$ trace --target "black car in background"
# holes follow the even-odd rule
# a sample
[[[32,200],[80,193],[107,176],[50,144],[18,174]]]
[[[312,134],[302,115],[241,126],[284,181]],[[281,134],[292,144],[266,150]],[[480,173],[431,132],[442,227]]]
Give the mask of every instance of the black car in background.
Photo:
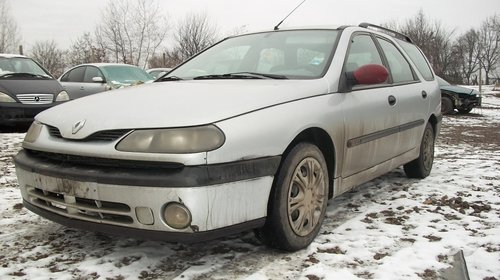
[[[38,113],[46,109],[65,101],[69,100],[69,96],[63,89],[59,82],[45,69],[33,60],[25,56],[13,54],[0,54],[0,126],[10,126],[30,124]]]
[[[481,106],[481,98],[480,93],[476,90],[451,84],[439,77],[437,77],[438,81],[441,91],[441,112],[444,114],[450,114],[457,110],[458,112],[463,114],[468,113],[475,107]]]

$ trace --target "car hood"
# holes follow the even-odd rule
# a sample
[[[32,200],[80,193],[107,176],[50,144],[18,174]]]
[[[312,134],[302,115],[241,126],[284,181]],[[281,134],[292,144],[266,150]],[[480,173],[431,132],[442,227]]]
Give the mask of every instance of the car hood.
[[[59,82],[53,79],[0,79],[0,91],[6,93],[13,95],[22,94],[31,94],[35,93],[42,94],[57,94],[63,90],[63,89]]]
[[[447,86],[440,86],[441,90],[443,90],[457,93],[458,94],[466,94],[471,95],[475,94],[475,90],[459,86],[449,85]]]
[[[278,104],[329,92],[327,84],[323,79],[317,80],[195,80],[162,82],[110,91],[70,101],[42,112],[36,117],[38,121],[58,128],[64,138],[82,139],[97,131],[120,129],[155,128],[196,126],[215,122]],[[72,129],[77,123],[84,120],[85,124],[77,133],[73,134]]]

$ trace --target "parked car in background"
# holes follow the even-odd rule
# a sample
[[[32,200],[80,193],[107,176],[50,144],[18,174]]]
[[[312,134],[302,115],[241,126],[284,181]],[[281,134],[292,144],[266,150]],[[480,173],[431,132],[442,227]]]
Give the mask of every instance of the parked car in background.
[[[19,124],[28,124],[32,122],[35,115],[44,110],[60,103],[69,100],[68,95],[56,79],[45,69],[39,64],[30,58],[22,55],[10,54],[0,54],[0,126],[4,125],[13,126]]]
[[[147,69],[146,72],[153,76],[154,76],[155,80],[156,79],[169,72],[173,69],[171,68],[150,68],[152,69]]]
[[[409,38],[397,32],[368,24],[357,26],[287,29],[241,35],[225,39],[180,65],[155,83],[75,100],[39,114],[23,140],[23,149],[15,156],[16,172],[24,205],[33,212],[65,225],[112,233],[161,239],[169,241],[199,241],[250,229],[267,245],[292,252],[307,247],[319,233],[329,199],[401,166],[409,178],[425,178],[430,174],[433,164],[435,140],[441,128],[440,90],[432,69],[421,51]]]
[[[437,77],[441,92],[441,112],[444,114],[451,114],[456,110],[460,113],[469,113],[473,108],[481,106],[481,101],[482,99],[478,90],[455,85],[452,85],[440,77]]]
[[[93,63],[91,64],[84,64],[73,67],[64,73],[59,79],[60,82],[69,95],[70,99],[74,99],[109,90],[146,83],[154,81],[154,77],[149,74],[142,69],[133,65],[112,63]]]

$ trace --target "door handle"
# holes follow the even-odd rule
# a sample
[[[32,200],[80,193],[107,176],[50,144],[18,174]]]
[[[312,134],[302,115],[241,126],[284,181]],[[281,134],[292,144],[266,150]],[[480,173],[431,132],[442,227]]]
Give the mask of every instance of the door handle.
[[[423,98],[426,99],[428,95],[426,91],[422,91],[421,93]]]
[[[84,86],[82,86],[81,85],[80,90],[84,90]]]
[[[388,97],[388,102],[390,106],[394,106],[396,104],[396,100],[395,96],[391,95]]]

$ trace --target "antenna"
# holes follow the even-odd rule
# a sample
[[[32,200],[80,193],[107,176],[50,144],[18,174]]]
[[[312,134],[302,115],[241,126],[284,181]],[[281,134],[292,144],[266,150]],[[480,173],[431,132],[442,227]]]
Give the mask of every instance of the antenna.
[[[289,14],[274,27],[274,30],[279,30],[279,26],[296,10],[307,0],[303,0],[300,4],[295,7]]]

